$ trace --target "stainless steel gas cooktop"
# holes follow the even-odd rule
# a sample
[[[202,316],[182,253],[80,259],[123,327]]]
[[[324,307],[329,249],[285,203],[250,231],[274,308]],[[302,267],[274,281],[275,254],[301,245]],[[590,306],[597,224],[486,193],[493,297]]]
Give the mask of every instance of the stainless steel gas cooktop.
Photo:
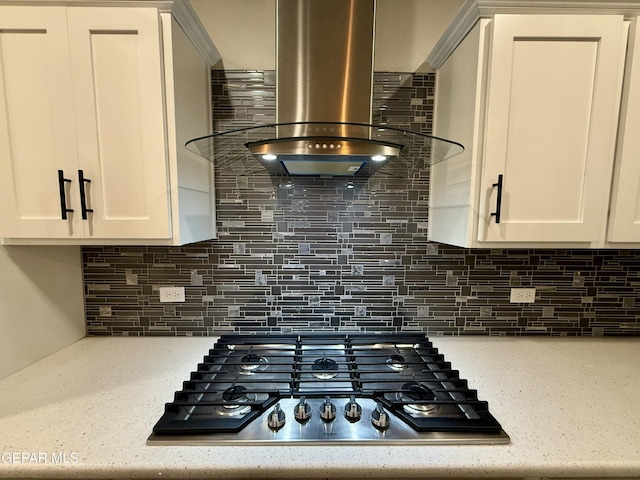
[[[153,432],[147,441],[148,445],[293,444],[509,444],[509,437],[489,412],[487,402],[478,400],[477,392],[471,389],[424,335],[416,334],[367,335],[310,334],[308,335],[222,336],[175,395],[173,402],[166,404],[165,412],[153,428]]]

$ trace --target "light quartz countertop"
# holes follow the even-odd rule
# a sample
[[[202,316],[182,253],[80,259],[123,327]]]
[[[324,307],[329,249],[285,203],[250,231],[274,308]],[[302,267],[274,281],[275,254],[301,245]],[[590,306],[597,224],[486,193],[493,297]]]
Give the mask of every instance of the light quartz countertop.
[[[343,478],[568,477],[640,477],[640,338],[589,339],[579,338],[431,337],[432,342],[479,394],[511,438],[511,445],[461,446],[218,446],[148,446],[145,442],[165,406],[213,344],[216,338],[143,338],[99,337],[84,339],[0,382],[0,478],[300,478]]]

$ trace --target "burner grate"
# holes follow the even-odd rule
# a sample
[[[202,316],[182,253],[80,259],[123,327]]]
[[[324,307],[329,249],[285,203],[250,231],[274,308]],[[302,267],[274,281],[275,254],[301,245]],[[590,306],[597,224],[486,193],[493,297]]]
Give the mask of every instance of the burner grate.
[[[220,338],[176,394],[173,402],[166,404],[164,414],[154,428],[154,433],[160,435],[240,432],[276,404],[304,397],[311,402],[329,397],[335,399],[355,399],[383,407],[416,432],[459,432],[504,433],[489,411],[487,402],[479,400],[477,395],[451,366],[425,336],[417,334],[368,335],[310,334],[306,335],[225,335]]]

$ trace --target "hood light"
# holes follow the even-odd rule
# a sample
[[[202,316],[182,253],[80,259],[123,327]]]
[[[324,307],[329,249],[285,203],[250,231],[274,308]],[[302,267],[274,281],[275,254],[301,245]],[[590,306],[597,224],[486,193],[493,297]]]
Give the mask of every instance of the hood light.
[[[375,155],[371,157],[371,160],[379,162],[387,160],[387,156],[381,155]]]
[[[265,154],[261,156],[262,159],[266,161],[272,161],[277,159],[278,158],[277,155],[271,154]]]

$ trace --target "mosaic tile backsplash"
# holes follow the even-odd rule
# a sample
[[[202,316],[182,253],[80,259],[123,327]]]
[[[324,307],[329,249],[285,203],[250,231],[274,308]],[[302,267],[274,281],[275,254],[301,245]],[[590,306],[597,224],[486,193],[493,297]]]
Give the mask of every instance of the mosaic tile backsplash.
[[[218,239],[182,247],[85,247],[83,251],[88,334],[93,335],[218,335],[222,333],[292,333],[316,331],[366,332],[422,331],[430,335],[472,334],[491,335],[640,335],[640,250],[472,250],[427,242],[429,170],[423,169],[406,179],[376,174],[368,179],[354,180],[351,189],[343,179],[295,178],[292,185],[265,175],[236,176],[227,169],[216,169]],[[213,112],[216,131],[275,121],[275,72],[212,71]],[[376,73],[374,85],[374,116],[376,121],[429,134],[431,127],[434,75]],[[158,286],[186,286],[186,303],[161,304],[158,298]],[[536,287],[536,301],[532,304],[511,304],[508,299],[511,287]]]

